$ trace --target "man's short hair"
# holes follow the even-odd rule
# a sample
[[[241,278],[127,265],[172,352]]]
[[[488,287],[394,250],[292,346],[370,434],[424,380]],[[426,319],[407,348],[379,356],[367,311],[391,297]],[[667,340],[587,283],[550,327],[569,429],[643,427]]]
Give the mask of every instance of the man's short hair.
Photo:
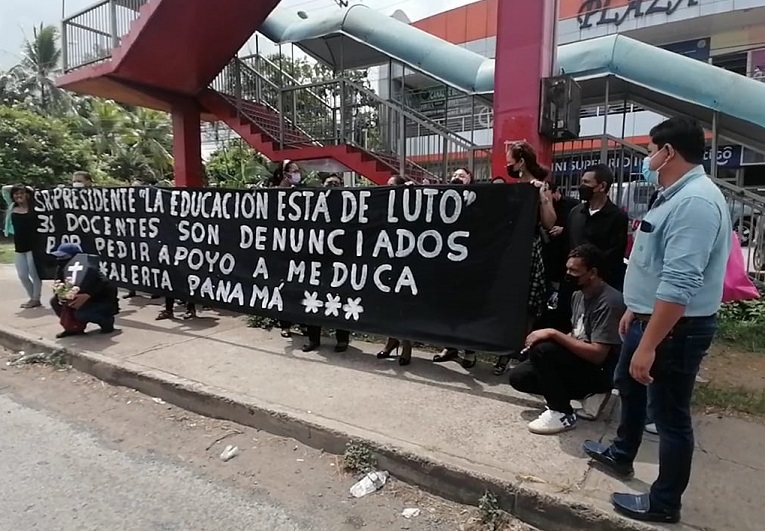
[[[614,181],[614,176],[613,172],[610,167],[605,164],[600,163],[592,166],[586,169],[584,173],[593,173],[597,184],[605,183],[605,191],[609,190]]]
[[[569,259],[576,258],[580,259],[588,270],[597,269],[598,273],[598,276],[602,276],[604,259],[604,255],[603,252],[592,244],[582,244],[573,249],[568,256]]]
[[[703,164],[706,147],[704,132],[703,128],[699,122],[692,118],[679,116],[668,119],[652,128],[650,132],[651,141],[659,148],[663,148],[667,144],[671,144],[674,150],[687,162],[693,164]]]
[[[73,173],[73,177],[80,177],[89,182],[94,182],[90,173],[86,171],[77,171]]]

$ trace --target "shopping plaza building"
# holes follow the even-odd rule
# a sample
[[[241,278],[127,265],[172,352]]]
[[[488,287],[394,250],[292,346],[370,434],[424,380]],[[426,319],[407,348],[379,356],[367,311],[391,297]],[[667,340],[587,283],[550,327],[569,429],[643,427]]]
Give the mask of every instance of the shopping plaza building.
[[[740,74],[765,81],[765,0],[559,0],[558,42],[562,45],[618,33]],[[383,95],[403,85],[407,104],[432,119],[441,121],[450,129],[472,139],[475,143],[489,145],[492,137],[492,109],[490,101],[476,102],[439,84],[427,86],[427,79],[410,74],[404,84],[395,83],[402,75],[402,68],[384,66],[379,69],[379,92]],[[480,0],[474,3],[410,23],[424,31],[493,59],[496,45],[498,0]],[[661,115],[645,110],[633,103],[616,100],[604,105],[584,106],[581,111],[581,137],[599,136],[605,131],[611,136],[639,146],[646,146],[649,129],[663,119]],[[717,176],[734,184],[752,189],[765,189],[765,156],[722,137],[718,145]],[[575,152],[556,153],[554,164],[557,174],[574,174],[601,157],[597,146],[583,142]],[[640,157],[627,156],[621,161],[636,177],[640,170]],[[657,74],[672,77],[673,71],[661,72],[662,64],[643,66],[657,69]],[[398,12],[395,17],[406,21],[406,13]],[[489,170],[476,167],[478,174]],[[699,79],[700,90],[706,81]],[[751,105],[765,105],[764,100]]]

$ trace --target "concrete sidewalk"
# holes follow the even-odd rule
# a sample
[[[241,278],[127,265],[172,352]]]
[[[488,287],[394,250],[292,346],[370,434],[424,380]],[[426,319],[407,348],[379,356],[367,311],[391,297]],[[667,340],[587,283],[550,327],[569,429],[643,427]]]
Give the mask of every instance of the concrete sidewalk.
[[[646,529],[612,515],[607,497],[614,490],[644,491],[656,475],[657,438],[647,437],[636,467],[636,478],[625,485],[589,467],[581,449],[583,439],[609,439],[616,428],[607,422],[580,422],[575,431],[552,437],[533,436],[525,425],[539,413],[542,403],[512,391],[504,379],[492,376],[488,367],[465,371],[458,364],[432,365],[431,354],[415,352],[410,367],[374,358],[379,345],[356,343],[344,354],[333,353],[331,339],[319,353],[301,353],[304,338],[282,339],[279,333],[247,328],[244,319],[206,311],[198,321],[153,321],[160,307],[139,299],[123,303],[116,336],[95,334],[55,342],[86,360],[76,365],[113,382],[129,385],[198,411],[289,435],[332,452],[341,452],[340,442],[350,437],[374,442],[391,472],[458,501],[477,503],[476,493],[486,485],[504,486],[515,494],[501,497],[511,511],[530,523],[549,529]],[[761,529],[765,511],[760,500],[765,488],[765,455],[757,449],[765,438],[765,426],[734,419],[702,416],[697,418],[697,451],[692,483],[685,500],[683,522],[689,528],[737,531]],[[12,267],[1,266],[0,283],[7,302],[0,307],[1,338],[7,347],[24,337],[47,340],[49,347],[60,327],[50,310],[18,310],[24,298]],[[407,467],[396,463],[396,456],[407,458]]]

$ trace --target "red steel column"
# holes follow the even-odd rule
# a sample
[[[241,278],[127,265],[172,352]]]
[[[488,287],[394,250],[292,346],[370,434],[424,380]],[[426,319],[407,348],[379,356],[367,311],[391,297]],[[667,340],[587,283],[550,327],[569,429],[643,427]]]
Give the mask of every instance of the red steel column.
[[[182,187],[203,187],[203,172],[201,150],[201,142],[200,109],[196,102],[189,100],[182,100],[174,103],[172,111],[173,137],[174,175],[175,186]]]
[[[552,142],[539,136],[541,79],[552,74],[556,46],[557,0],[499,0],[498,9],[494,94],[494,119],[492,165],[493,176],[506,176],[505,141],[527,140],[537,151],[540,163],[550,167],[552,160]]]

